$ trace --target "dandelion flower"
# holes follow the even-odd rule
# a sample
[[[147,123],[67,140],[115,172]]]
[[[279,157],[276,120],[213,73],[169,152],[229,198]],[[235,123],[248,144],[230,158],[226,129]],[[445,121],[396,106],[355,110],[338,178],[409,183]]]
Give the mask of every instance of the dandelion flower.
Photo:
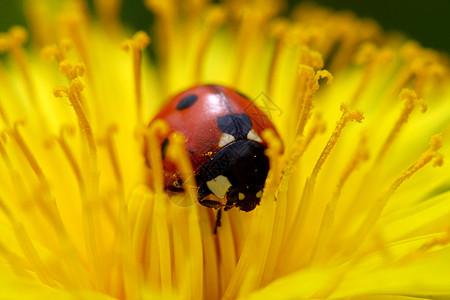
[[[450,297],[450,169],[443,162],[449,155],[450,94],[448,57],[395,34],[383,32],[374,22],[309,4],[296,7],[288,18],[281,15],[282,1],[228,1],[213,4],[206,1],[144,1],[157,20],[149,32],[130,33],[118,20],[120,1],[95,1],[100,20],[90,18],[86,4],[79,1],[27,1],[26,12],[31,30],[14,27],[0,36],[0,50],[7,55],[0,66],[0,271],[0,299],[148,299],[152,298],[197,299],[445,299]],[[252,212],[229,211],[223,214],[222,225],[214,235],[215,211],[199,205],[178,206],[163,190],[158,140],[164,126],[146,127],[161,105],[174,93],[205,82],[229,86],[250,96],[276,125],[281,139],[266,131],[270,169],[260,205]],[[177,135],[168,150],[185,176],[192,173],[182,136]],[[146,163],[143,147],[148,146],[152,169]],[[149,58],[145,49],[150,49],[154,55]]]

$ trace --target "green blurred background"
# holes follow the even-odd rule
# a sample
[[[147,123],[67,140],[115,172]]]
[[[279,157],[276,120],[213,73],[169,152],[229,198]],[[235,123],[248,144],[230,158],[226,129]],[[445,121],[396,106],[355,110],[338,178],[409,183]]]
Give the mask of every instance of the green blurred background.
[[[337,9],[346,9],[351,10],[361,17],[370,17],[378,21],[384,29],[401,31],[411,38],[418,40],[422,45],[450,53],[450,0],[377,0],[316,0],[315,2],[322,5]],[[140,29],[147,29],[151,23],[152,17],[150,13],[144,8],[143,0],[123,0],[122,18],[124,22],[133,28]],[[0,0],[0,31],[5,31],[12,25],[19,24],[26,25],[25,20],[21,10],[22,0]],[[289,8],[302,1],[295,1],[289,0]],[[89,1],[92,6],[92,1]]]

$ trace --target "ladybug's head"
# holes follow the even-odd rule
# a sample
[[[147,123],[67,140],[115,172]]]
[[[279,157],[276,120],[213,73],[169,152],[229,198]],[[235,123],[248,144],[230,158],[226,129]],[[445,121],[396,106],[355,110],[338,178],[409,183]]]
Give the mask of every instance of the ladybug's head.
[[[237,207],[246,212],[251,211],[259,204],[262,192],[269,168],[269,162],[267,157],[264,153],[266,147],[260,143],[250,140],[238,140],[227,145],[217,152],[210,161],[201,168],[197,177],[199,188],[199,192],[198,196],[201,203],[207,206],[215,207],[209,200],[201,201],[211,194],[222,199],[226,197],[228,210],[232,207]]]

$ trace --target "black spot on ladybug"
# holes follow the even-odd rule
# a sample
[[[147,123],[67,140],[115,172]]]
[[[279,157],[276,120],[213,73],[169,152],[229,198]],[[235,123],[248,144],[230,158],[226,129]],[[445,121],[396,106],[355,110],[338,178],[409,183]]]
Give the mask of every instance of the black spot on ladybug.
[[[252,122],[249,116],[243,113],[244,114],[233,114],[221,116],[217,118],[217,124],[220,130],[225,133],[232,135],[237,140],[242,139],[246,139],[247,135],[252,128]]]
[[[192,106],[198,99],[198,98],[195,94],[191,94],[180,100],[176,107],[177,110],[183,110],[188,108]]]
[[[166,140],[165,138],[161,145],[161,153],[162,159],[164,159],[166,155],[167,152],[167,148],[169,144],[169,141],[167,137]]]

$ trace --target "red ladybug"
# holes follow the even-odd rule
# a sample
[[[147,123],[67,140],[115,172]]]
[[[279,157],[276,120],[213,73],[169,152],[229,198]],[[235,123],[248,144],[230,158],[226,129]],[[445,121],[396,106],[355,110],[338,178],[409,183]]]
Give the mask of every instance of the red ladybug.
[[[185,135],[186,148],[190,156],[198,189],[197,195],[199,203],[207,207],[219,209],[217,219],[216,228],[220,225],[221,207],[226,211],[234,207],[246,212],[251,211],[259,204],[262,192],[269,168],[269,161],[264,152],[267,145],[261,138],[261,131],[270,128],[276,132],[275,128],[265,114],[260,110],[245,96],[230,88],[218,85],[202,85],[184,91],[172,98],[160,111],[153,120],[162,119],[169,124],[171,132],[181,132]],[[166,156],[169,139],[165,138],[162,143],[161,147],[166,192],[172,193],[183,192],[183,184],[174,164]]]

